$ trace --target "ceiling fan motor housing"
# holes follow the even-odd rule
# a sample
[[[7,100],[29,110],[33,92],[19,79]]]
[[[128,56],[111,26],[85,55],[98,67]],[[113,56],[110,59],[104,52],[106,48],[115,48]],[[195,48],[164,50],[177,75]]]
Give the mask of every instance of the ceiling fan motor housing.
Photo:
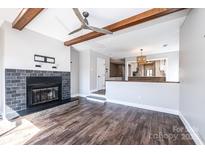
[[[87,18],[89,15],[89,13],[85,11],[82,13],[85,18]]]

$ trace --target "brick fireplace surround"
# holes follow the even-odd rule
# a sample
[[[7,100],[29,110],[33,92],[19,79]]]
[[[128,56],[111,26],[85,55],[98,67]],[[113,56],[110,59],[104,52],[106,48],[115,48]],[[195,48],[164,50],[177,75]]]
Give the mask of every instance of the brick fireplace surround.
[[[62,77],[62,90],[61,88],[62,94],[62,100],[65,100],[70,98],[70,72],[47,71],[32,70],[12,69],[6,69],[5,72],[5,91],[6,107],[6,111],[7,113],[11,113],[15,111],[21,111],[26,109],[27,107],[26,85],[26,78],[29,77]]]

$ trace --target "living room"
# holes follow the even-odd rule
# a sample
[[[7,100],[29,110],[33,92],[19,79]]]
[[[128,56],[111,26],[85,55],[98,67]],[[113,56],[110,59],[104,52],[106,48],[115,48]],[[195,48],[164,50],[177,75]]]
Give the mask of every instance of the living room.
[[[70,145],[74,144],[81,145],[85,144],[94,145],[114,145],[118,144],[131,145],[150,145],[154,144],[161,145],[187,145],[204,144],[203,93],[203,82],[204,73],[203,68],[204,62],[203,58],[204,40],[203,30],[205,22],[201,19],[205,14],[205,9],[189,8],[110,8],[31,8],[16,8],[10,9],[0,9],[0,67],[1,119],[0,144],[5,144]]]

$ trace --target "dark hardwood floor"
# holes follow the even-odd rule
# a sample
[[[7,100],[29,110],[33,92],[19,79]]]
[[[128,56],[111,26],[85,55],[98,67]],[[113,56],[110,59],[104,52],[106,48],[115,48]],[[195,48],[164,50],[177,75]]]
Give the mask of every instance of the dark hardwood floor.
[[[105,89],[103,89],[93,92],[93,94],[105,95],[106,92]]]
[[[194,144],[194,143],[178,116],[164,113],[157,112],[126,106],[108,103],[104,105],[100,103],[88,102],[84,99],[80,98],[80,105],[74,105],[66,104],[50,109],[18,118],[16,128],[13,129],[0,137],[0,144],[35,144],[39,145],[46,144],[76,144],[80,145],[84,144],[107,145],[124,144],[122,145],[151,144],[151,145],[158,144]]]

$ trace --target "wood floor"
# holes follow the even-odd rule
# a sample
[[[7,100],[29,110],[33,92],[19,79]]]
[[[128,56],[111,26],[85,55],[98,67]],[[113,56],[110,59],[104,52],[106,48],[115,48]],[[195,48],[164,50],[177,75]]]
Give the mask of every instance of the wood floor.
[[[35,144],[39,145],[46,144],[75,144],[80,145],[84,144],[107,145],[123,144],[124,145],[147,144],[194,144],[194,143],[178,116],[131,107],[107,103],[106,105],[99,103],[88,102],[84,99],[80,99],[80,105],[74,105],[66,104],[50,109],[36,113],[22,117],[16,120],[17,126],[11,130],[5,133],[0,136],[0,144]]]
[[[105,95],[105,89],[103,89],[93,92],[94,94]]]

